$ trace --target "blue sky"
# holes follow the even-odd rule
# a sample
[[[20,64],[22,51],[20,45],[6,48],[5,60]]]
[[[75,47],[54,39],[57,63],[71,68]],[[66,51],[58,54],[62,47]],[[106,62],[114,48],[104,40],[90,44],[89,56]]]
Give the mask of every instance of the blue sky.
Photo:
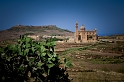
[[[0,0],[0,30],[4,30],[9,28],[19,23],[22,25],[31,25],[35,26],[48,25],[55,25],[58,27],[65,29],[67,29],[74,32],[75,30],[75,26],[76,20],[79,24],[79,29],[83,23],[84,27],[85,25],[86,30],[93,30],[95,27],[97,30],[97,34],[99,35],[118,34],[124,34],[124,0]]]

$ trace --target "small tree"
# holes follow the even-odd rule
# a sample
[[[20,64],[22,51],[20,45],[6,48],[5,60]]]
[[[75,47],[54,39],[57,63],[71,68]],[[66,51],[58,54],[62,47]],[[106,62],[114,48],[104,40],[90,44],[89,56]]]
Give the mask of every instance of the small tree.
[[[29,78],[29,73],[31,73],[30,77],[33,78],[35,78],[35,82],[40,82],[38,81],[47,82],[70,82],[70,80],[68,78],[68,73],[66,73],[66,67],[71,66],[71,63],[65,60],[64,62],[65,68],[60,68],[59,65],[61,64],[60,59],[60,57],[56,54],[54,50],[55,42],[50,39],[46,40],[46,42],[41,42],[33,41],[32,39],[25,36],[24,36],[22,37],[21,37],[17,44],[13,46],[12,45],[8,45],[4,50],[4,52],[1,52],[0,55],[0,76],[2,81],[11,82],[24,82],[28,80]]]

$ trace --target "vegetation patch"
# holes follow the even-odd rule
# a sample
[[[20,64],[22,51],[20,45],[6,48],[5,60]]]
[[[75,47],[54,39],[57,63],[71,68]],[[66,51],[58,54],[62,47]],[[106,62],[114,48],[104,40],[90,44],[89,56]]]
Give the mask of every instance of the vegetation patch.
[[[124,74],[124,66],[122,66],[116,70],[117,72],[122,73]]]
[[[124,59],[123,57],[122,59],[123,55],[119,56],[107,57],[106,56],[94,55],[88,54],[88,56],[92,57],[90,59],[86,58],[85,61],[87,61],[91,63],[98,64],[119,64],[124,63]]]
[[[65,58],[63,62],[60,61],[60,56],[55,53],[54,50],[55,42],[50,39],[48,39],[44,42],[40,42],[34,41],[32,39],[25,36],[23,36],[18,40],[17,44],[13,45],[8,45],[1,51],[0,56],[0,77],[2,81],[3,82],[25,82],[32,78],[36,81],[34,82],[41,82],[39,81],[46,82],[70,82],[69,76],[66,70],[69,67],[73,65]],[[62,68],[60,68],[60,66],[62,63],[64,67]]]
[[[62,55],[65,55],[69,53],[75,53],[77,51],[88,50],[92,48],[89,46],[84,46],[86,47],[82,47],[72,48],[68,49],[63,52],[62,51]]]

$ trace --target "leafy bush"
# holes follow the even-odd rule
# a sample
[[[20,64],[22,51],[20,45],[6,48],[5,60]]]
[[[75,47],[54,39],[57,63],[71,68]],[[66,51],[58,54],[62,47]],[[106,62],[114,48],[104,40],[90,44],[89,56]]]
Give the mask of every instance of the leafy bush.
[[[9,45],[5,48],[3,52],[0,53],[0,76],[2,81],[11,82],[25,82],[30,78],[35,78],[35,82],[40,82],[38,81],[47,82],[70,82],[70,80],[68,78],[68,73],[65,73],[67,67],[71,66],[71,63],[69,62],[65,59],[63,64],[64,64],[65,67],[64,68],[60,68],[59,65],[61,64],[60,59],[60,58],[54,51],[55,42],[54,42],[50,39],[46,40],[46,42],[37,42],[32,40],[32,39],[25,36],[23,36],[19,41],[18,39],[18,44],[14,45],[15,46]],[[30,77],[29,74],[29,73],[31,73]]]
[[[51,38],[53,42],[54,41],[62,41],[64,40],[59,38],[53,37],[55,38]]]

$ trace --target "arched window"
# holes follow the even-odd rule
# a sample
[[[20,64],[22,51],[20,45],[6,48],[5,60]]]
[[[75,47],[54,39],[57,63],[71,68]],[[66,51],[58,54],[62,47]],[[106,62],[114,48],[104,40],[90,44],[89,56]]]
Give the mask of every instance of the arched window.
[[[78,35],[78,40],[81,40],[81,35]]]

